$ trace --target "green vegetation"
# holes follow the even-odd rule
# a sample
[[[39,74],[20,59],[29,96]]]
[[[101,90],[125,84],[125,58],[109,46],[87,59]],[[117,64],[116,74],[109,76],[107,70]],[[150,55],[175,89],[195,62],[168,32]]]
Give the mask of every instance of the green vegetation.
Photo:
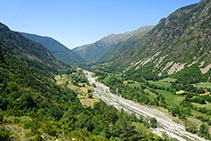
[[[172,84],[167,82],[161,81],[149,81],[149,84],[151,84],[155,85],[159,87],[169,88],[171,85]]]
[[[160,82],[175,82],[177,80],[174,78],[169,77],[167,78],[165,78],[158,81]]]
[[[0,140],[5,141],[12,139],[10,130],[5,128],[4,126],[0,126]]]
[[[80,55],[81,56],[89,63],[94,63],[98,62],[103,63],[107,61],[111,61],[115,55],[119,53],[117,52],[121,52],[127,48],[128,48],[134,45],[138,40],[141,37],[146,33],[152,29],[152,26],[145,26],[131,32],[127,32],[122,34],[112,34],[105,37],[92,44],[90,44],[74,48],[73,51]]]
[[[77,98],[79,99],[81,104],[85,107],[92,107],[93,109],[94,103],[99,102],[99,100],[94,94],[93,96],[94,86],[89,85],[89,84],[86,78],[81,70],[77,72],[60,75],[57,75],[55,78],[57,82],[56,83],[57,85],[68,88],[72,90],[77,94]]]
[[[24,36],[24,37],[37,42],[41,43],[44,47],[48,48],[51,53],[59,60],[67,64],[74,64],[79,63],[77,64],[84,63],[84,59],[76,53],[72,51],[66,47],[62,44],[55,40],[49,37],[45,37],[33,34],[25,33],[20,32],[20,34]]]
[[[103,80],[105,84],[106,83],[111,79],[112,75],[111,74],[107,75]]]
[[[81,71],[75,69],[67,66],[55,59],[46,48],[39,44],[26,39],[19,34],[10,30],[4,25],[0,23],[0,106],[0,140],[20,140],[24,139],[29,140],[69,140],[73,139],[80,140],[141,140],[161,140],[161,138],[151,133],[147,127],[140,131],[138,131],[132,123],[141,123],[148,127],[149,125],[142,120],[128,114],[122,111],[119,111],[113,107],[106,105],[104,102],[100,101],[93,104],[93,108],[87,107],[83,107],[80,101],[77,97],[80,93],[92,94],[93,86],[88,85],[88,82]],[[147,132],[142,136],[141,132]],[[91,95],[88,98],[93,99]]]
[[[174,66],[171,70],[175,72],[177,70],[173,68],[178,65],[184,64],[184,69],[191,68],[178,76],[178,81],[181,81],[191,83],[196,83],[202,81],[207,81],[210,74],[210,71],[203,75],[201,73],[200,69],[205,67],[211,63],[210,54],[210,44],[208,40],[202,37],[209,34],[210,29],[209,22],[210,24],[210,19],[208,7],[210,6],[210,1],[205,0],[192,5],[178,9],[167,17],[160,20],[160,21],[153,29],[137,39],[131,38],[126,42],[122,42],[122,45],[117,47],[118,52],[113,55],[112,66],[110,67],[114,72],[118,72],[128,70],[128,75],[129,75],[138,81],[139,79],[144,78],[148,80],[155,80],[158,78],[158,74],[161,74],[161,77],[168,76],[168,73],[171,67]],[[166,64],[171,62],[174,63],[165,69]],[[200,68],[200,63],[204,61],[204,65]],[[195,64],[191,63],[195,62]],[[192,64],[191,66],[188,64]]]
[[[188,67],[177,73],[172,75],[172,77],[173,77],[177,79],[177,82],[184,84],[193,84],[201,82],[205,82],[207,81],[209,77],[209,72],[207,75],[203,75],[200,70],[197,66],[199,64],[195,64],[190,67]]]
[[[69,66],[55,59],[57,58],[66,63],[79,63],[83,62],[83,57],[89,62],[99,62],[104,64],[93,64],[85,65],[82,67],[92,70],[100,81],[109,87],[112,93],[116,94],[139,103],[160,108],[168,113],[169,117],[185,125],[187,131],[197,134],[211,141],[211,130],[209,129],[211,125],[211,81],[210,76],[211,70],[201,71],[211,63],[209,35],[210,27],[210,0],[204,0],[196,4],[179,9],[166,18],[161,20],[154,28],[150,27],[132,32],[118,35],[111,35],[93,44],[83,46],[74,50],[82,56],[78,56],[53,39],[24,34],[25,37],[41,42],[41,44],[27,39],[18,33],[12,31],[7,27],[0,23],[0,140],[19,140],[23,139],[30,140],[121,140],[162,140],[161,138],[151,133],[149,128],[154,128],[158,127],[156,118],[149,119],[148,123],[141,118],[138,118],[123,111],[119,111],[113,107],[107,105],[93,94],[94,86],[89,85],[88,81],[81,70]],[[164,132],[163,134],[164,140],[170,140]],[[49,52],[51,51],[56,57],[56,58]],[[167,63],[172,64],[166,67]],[[181,71],[176,72],[181,67]]]
[[[182,96],[179,96],[171,93],[167,91],[164,91],[160,90],[156,92],[158,92],[158,93],[163,95],[165,97],[166,101],[169,105],[179,105],[181,101],[186,97]]]
[[[201,82],[194,85],[197,87],[202,87],[207,88],[211,88],[211,82]]]
[[[107,72],[106,66],[102,68],[100,66],[95,70],[95,74],[99,81],[107,85],[114,94],[120,95],[125,98],[144,104],[152,106],[161,107],[165,109],[170,114],[172,119],[177,121],[185,125],[187,130],[196,133],[205,137],[208,139],[210,138],[210,134],[208,131],[208,135],[201,134],[199,126],[193,127],[186,123],[193,122],[191,121],[196,120],[200,125],[204,124],[208,126],[211,122],[210,119],[211,117],[209,108],[210,102],[209,89],[201,88],[197,88],[190,84],[184,84],[177,80],[173,78],[161,78],[161,80],[149,81],[145,80],[143,77],[138,79],[127,75],[129,72],[122,74],[118,74]],[[156,126],[155,122],[152,120],[151,124],[152,128]],[[183,93],[179,94],[176,92],[181,92]]]
[[[123,82],[125,86],[134,87],[132,88],[140,86],[140,83],[131,81],[126,81],[124,82]]]
[[[202,107],[209,109],[211,109],[211,103],[201,104],[197,103],[193,103],[193,102],[191,103],[197,107],[201,107],[204,108]]]

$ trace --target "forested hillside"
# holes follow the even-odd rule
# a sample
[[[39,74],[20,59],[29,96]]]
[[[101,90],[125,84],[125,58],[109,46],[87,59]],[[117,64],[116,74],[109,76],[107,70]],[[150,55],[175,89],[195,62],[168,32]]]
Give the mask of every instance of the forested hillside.
[[[59,60],[67,64],[76,64],[84,63],[84,59],[76,53],[69,49],[59,42],[54,39],[50,38],[51,37],[46,37],[33,34],[26,33],[20,32],[19,32],[20,34],[24,36],[24,37],[37,42],[41,44],[45,47],[48,48],[51,53]]]
[[[116,140],[161,139],[161,138],[151,133],[149,129],[151,125],[140,118],[139,119],[122,111],[121,112],[112,107],[108,106],[102,101],[94,104],[92,108],[88,107],[84,108],[77,97],[79,93],[70,87],[66,87],[68,83],[72,83],[72,87],[79,87],[79,83],[88,82],[81,72],[56,60],[54,56],[45,47],[38,43],[27,39],[18,33],[11,31],[8,27],[1,23],[0,24],[0,140],[57,140],[55,139],[64,140]],[[55,75],[63,76],[63,74],[68,75],[74,74],[70,81],[65,82],[64,85],[57,85],[56,82]]]
[[[154,134],[156,130],[161,127],[162,121],[158,125],[157,117],[149,118],[143,118],[141,112],[139,117],[132,113],[135,109],[129,110],[130,115],[122,110],[118,110],[100,100],[103,94],[113,93],[123,98],[135,101],[138,104],[146,105],[164,113],[173,121],[182,125],[183,129],[195,135],[196,134],[202,139],[211,139],[211,28],[211,0],[202,0],[195,4],[180,8],[166,18],[161,19],[156,26],[150,26],[142,27],[137,30],[120,34],[112,34],[94,43],[78,47],[71,51],[63,45],[52,38],[39,36],[31,34],[14,32],[5,25],[0,22],[0,140],[97,140],[111,140],[115,141],[128,140],[173,140],[164,132]],[[91,85],[84,74],[81,68],[89,70],[94,74],[91,79],[96,79],[96,83]],[[103,89],[97,86],[106,84],[110,89]],[[177,135],[185,139],[187,136]],[[119,101],[117,98],[112,101]],[[162,125],[168,131],[169,129]]]

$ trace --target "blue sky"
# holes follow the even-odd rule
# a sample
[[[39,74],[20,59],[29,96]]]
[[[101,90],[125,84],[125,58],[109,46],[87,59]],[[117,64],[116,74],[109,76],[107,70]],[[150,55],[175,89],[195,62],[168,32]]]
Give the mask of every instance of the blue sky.
[[[177,9],[184,6],[198,2],[200,0],[1,0],[0,17],[0,21],[10,27],[12,30],[25,32],[32,33],[45,36],[49,36],[59,41],[65,45],[70,48],[94,42],[98,40],[103,37],[112,33],[120,33],[136,29],[142,26],[147,25],[156,25],[162,17],[166,17]]]

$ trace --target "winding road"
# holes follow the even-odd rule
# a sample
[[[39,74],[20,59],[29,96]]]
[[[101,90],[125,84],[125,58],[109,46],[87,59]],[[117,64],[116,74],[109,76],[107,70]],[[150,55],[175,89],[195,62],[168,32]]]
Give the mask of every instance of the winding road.
[[[111,105],[120,110],[123,109],[123,110],[128,112],[129,113],[135,113],[138,118],[140,116],[146,119],[152,118],[152,117],[156,118],[156,119],[158,123],[158,127],[152,129],[152,132],[160,136],[161,136],[164,131],[167,135],[180,141],[184,141],[189,140],[194,141],[196,140],[205,141],[205,139],[200,137],[197,135],[186,131],[184,126],[174,122],[166,115],[162,112],[157,109],[149,107],[145,105],[138,104],[133,101],[125,99],[119,96],[112,94],[107,86],[99,82],[94,78],[92,77],[92,73],[88,71],[84,70],[84,73],[88,80],[91,85],[94,84],[96,85],[95,92],[96,96],[100,99],[104,101],[106,104]]]

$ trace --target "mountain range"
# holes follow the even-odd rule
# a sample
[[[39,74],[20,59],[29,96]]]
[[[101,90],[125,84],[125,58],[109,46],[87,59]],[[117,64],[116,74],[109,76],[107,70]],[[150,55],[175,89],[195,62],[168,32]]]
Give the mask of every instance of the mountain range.
[[[184,67],[189,66],[189,67],[195,63],[204,61],[203,65],[201,65],[202,68],[205,67],[211,63],[210,54],[211,49],[210,40],[211,39],[210,32],[211,19],[210,10],[210,0],[204,0],[199,3],[184,7],[177,10],[166,18],[161,19],[159,23],[150,31],[140,39],[137,43],[122,54],[118,56],[117,62],[120,63],[127,68],[129,67],[133,67],[137,69],[141,67],[150,63],[154,63],[154,69],[158,69],[158,72],[161,73],[166,72],[167,74],[171,74],[183,69]]]
[[[93,104],[93,108],[84,106],[84,108],[76,95],[81,95],[80,91],[82,90],[85,94],[91,93],[94,86],[90,85],[84,75],[80,70],[67,65],[56,59],[46,47],[39,43],[26,38],[17,32],[12,31],[4,24],[0,23],[0,140],[4,141],[11,140],[85,140],[106,141],[111,138],[114,138],[118,140],[127,140],[150,139],[156,140],[162,139],[149,131],[148,128],[141,130],[147,134],[139,136],[142,132],[131,124],[139,120],[135,117],[131,116],[124,112],[119,111],[113,107],[107,105],[101,101]],[[111,123],[114,124],[113,127],[118,134],[111,131],[107,130]],[[126,133],[128,132],[132,133],[128,136]],[[85,97],[85,101],[89,96]]]
[[[27,33],[19,32],[20,34],[24,36],[24,37],[37,42],[41,44],[45,47],[48,48],[51,53],[59,60],[67,64],[79,64],[84,62],[84,59],[80,56],[62,44],[54,39],[50,37],[35,35],[36,34],[31,34]]]
[[[161,19],[157,25],[153,27],[151,26],[141,28],[135,31],[119,34],[107,36],[93,44],[85,45],[72,50],[80,55],[89,63],[98,62],[96,63],[108,62],[112,63],[110,70],[116,71],[133,73],[139,77],[156,76],[154,77],[161,76],[172,75],[182,70],[191,69],[197,70],[199,74],[209,75],[211,66],[211,34],[210,30],[211,24],[211,4],[210,0],[202,0],[198,3],[180,8],[171,14],[166,18]]]
[[[108,93],[110,89],[112,93],[119,95],[124,98],[135,101],[140,104],[147,105],[163,111],[173,120],[185,126],[185,130],[204,137],[209,140],[211,139],[209,126],[211,125],[210,115],[211,117],[210,103],[211,83],[211,0],[201,0],[200,2],[180,8],[165,18],[161,19],[157,25],[153,26],[145,26],[133,31],[127,32],[120,34],[112,34],[103,38],[92,44],[81,46],[71,50],[52,38],[10,30],[6,25],[0,22],[0,136],[0,140],[16,140],[20,139],[33,140],[135,140],[171,140],[165,132],[162,132],[162,138],[157,136],[151,132],[151,128],[160,128],[155,117],[145,120],[140,116],[138,119],[135,114],[131,115],[123,111],[119,111],[110,105],[108,105],[102,101],[92,103],[92,107],[86,106],[88,100],[100,100],[93,95],[99,88],[95,85],[90,85],[85,75],[91,75],[91,73],[86,73],[75,66],[92,70],[96,79],[96,83],[101,82],[110,87],[98,92],[100,97],[104,94]]]
[[[73,51],[80,55],[80,56],[84,58],[87,63],[103,62],[107,61],[111,59],[114,51],[115,50],[119,47],[117,46],[121,46],[121,43],[125,41],[126,43],[126,41],[130,42],[130,40],[129,39],[133,37],[133,38],[137,38],[137,36],[141,37],[142,36],[148,31],[151,30],[153,26],[144,26],[146,27],[142,27],[137,30],[127,32],[120,34],[112,34],[107,36],[92,44],[90,44],[74,48]],[[132,38],[131,40],[133,40]]]

